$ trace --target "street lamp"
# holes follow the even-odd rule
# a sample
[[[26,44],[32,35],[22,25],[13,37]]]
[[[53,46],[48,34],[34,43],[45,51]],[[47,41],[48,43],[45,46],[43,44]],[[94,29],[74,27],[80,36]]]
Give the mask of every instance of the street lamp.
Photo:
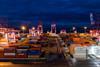
[[[21,26],[21,28],[23,32],[23,34],[26,29],[26,27],[25,26]]]
[[[85,32],[86,34],[87,27],[84,27]]]

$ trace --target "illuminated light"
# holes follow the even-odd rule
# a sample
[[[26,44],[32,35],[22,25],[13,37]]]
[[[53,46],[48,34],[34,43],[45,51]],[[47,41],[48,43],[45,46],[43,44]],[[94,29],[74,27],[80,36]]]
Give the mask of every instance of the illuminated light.
[[[43,33],[43,29],[42,22],[40,20],[37,28],[37,34],[40,35]]]
[[[87,27],[84,27],[84,29],[87,29]]]
[[[64,29],[63,28],[60,32],[62,35],[62,33],[66,34],[66,30]]]
[[[51,33],[56,33],[56,24],[51,24]]]
[[[93,13],[90,13],[90,17],[91,25],[95,24],[95,22],[93,18]]]
[[[0,66],[6,66],[13,65],[13,63],[9,62],[0,62]]]
[[[26,27],[24,26],[21,27],[22,30],[26,30]]]
[[[91,33],[94,31],[90,30],[90,34]]]
[[[32,30],[35,30],[35,27],[32,27]]]
[[[26,27],[25,26],[21,26],[21,28],[23,32],[23,34],[26,29]]]
[[[77,31],[74,31],[74,33],[77,33]]]
[[[47,33],[50,33],[48,30]]]
[[[73,30],[77,29],[75,28],[77,27],[73,27]]]

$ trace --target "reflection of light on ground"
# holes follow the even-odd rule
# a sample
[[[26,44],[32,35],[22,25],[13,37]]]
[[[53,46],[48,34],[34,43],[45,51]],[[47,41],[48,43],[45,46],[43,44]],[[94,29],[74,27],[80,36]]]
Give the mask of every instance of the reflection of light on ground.
[[[2,66],[6,66],[13,65],[13,63],[9,62],[0,62],[0,67]]]
[[[96,67],[100,67],[99,63],[100,61],[96,60],[91,60]]]
[[[98,67],[100,67],[100,65],[98,63],[94,62],[94,64]]]

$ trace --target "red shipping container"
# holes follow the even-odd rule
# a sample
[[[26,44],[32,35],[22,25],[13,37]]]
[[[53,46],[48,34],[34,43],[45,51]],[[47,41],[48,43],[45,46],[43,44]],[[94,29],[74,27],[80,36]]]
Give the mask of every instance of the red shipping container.
[[[4,53],[4,50],[0,50],[0,53]]]
[[[4,51],[4,53],[15,53],[16,51],[16,49],[14,48],[5,48]]]
[[[4,58],[4,49],[0,48],[0,58]]]
[[[38,44],[34,44],[36,45],[31,45],[32,48],[37,47],[38,48],[42,46]]]
[[[15,58],[15,56],[4,56],[4,58]]]
[[[31,50],[41,50],[41,48],[30,48],[32,49],[28,49]]]
[[[4,58],[4,53],[2,53],[4,52],[0,53],[0,58]]]
[[[4,48],[0,48],[0,53],[3,53],[4,52]]]

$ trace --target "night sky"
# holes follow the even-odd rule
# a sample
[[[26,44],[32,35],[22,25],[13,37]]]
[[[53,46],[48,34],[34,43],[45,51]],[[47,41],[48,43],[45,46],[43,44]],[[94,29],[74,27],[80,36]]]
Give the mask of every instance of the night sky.
[[[33,25],[37,25],[39,19],[40,20],[42,21],[44,25],[47,25],[54,22],[55,23],[57,23],[60,27],[60,25],[63,26],[63,25],[66,26],[72,26],[74,25],[79,26],[83,26],[87,25],[87,27],[90,23],[89,15],[91,11],[97,19],[99,18],[100,20],[100,0],[0,0],[0,16],[2,17],[6,17],[8,20],[8,24],[11,25],[16,26],[17,28],[17,24],[19,26],[21,24]]]

